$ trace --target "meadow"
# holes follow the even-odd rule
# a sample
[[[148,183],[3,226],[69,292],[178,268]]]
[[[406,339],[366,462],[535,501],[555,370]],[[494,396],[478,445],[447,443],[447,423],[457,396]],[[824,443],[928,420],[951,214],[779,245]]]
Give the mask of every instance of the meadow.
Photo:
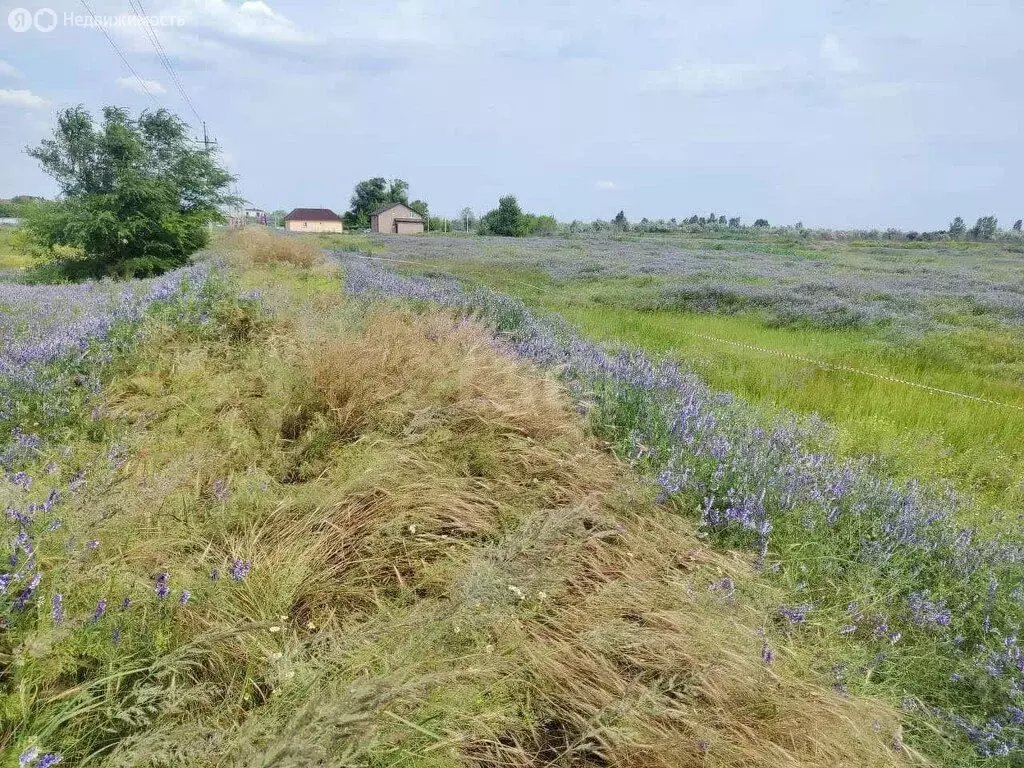
[[[874,456],[894,477],[943,479],[979,502],[979,520],[993,507],[1014,511],[1024,505],[1024,445],[1019,436],[1024,426],[1024,245],[981,243],[843,242],[727,234],[719,238],[656,235],[515,240],[499,238],[379,238],[372,254],[400,261],[392,266],[407,273],[447,275],[514,295],[541,312],[558,313],[591,339],[638,345],[652,352],[670,354],[719,390],[735,393],[768,414],[787,412],[820,416],[836,429],[837,451],[848,456]],[[970,395],[981,400],[953,397],[920,387],[931,387]],[[920,388],[888,381],[901,378]]]
[[[955,415],[975,405],[886,380],[864,377],[883,402],[864,402],[841,371],[704,339],[712,337],[833,362],[873,349],[869,363],[922,383],[958,381],[1003,402],[1021,402],[1012,251],[974,273],[993,282],[991,310],[943,315],[944,278],[920,284],[889,317],[828,324],[821,293],[788,316],[778,307],[659,303],[687,284],[688,247],[745,269],[733,253],[759,245],[748,271],[771,271],[771,261],[797,259],[757,244],[717,243],[334,237],[311,242],[249,232],[232,234],[191,268],[148,283],[0,287],[8,348],[33,361],[24,377],[14,356],[0,374],[11,404],[0,496],[10,566],[2,576],[0,750],[8,763],[126,765],[666,766],[1016,765],[1024,754],[1023,541],[1018,506],[999,504],[1020,491],[1016,450],[1012,408]],[[831,245],[851,252],[836,299],[855,307],[862,297],[848,285],[884,283],[860,244]],[[923,356],[934,333],[962,340],[931,366]],[[746,292],[744,280],[720,266],[715,291]],[[985,448],[967,457],[954,442],[957,434],[984,436]],[[631,255],[644,248],[669,268],[652,275]],[[936,250],[937,272],[954,276],[965,266]],[[982,460],[986,482],[960,470]],[[786,264],[792,279],[828,284]],[[822,244],[767,245],[813,251]]]

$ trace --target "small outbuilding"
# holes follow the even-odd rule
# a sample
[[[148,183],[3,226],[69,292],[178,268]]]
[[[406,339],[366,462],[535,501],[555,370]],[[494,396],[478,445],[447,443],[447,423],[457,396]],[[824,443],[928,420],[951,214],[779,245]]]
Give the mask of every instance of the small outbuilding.
[[[300,232],[334,232],[338,233],[343,232],[343,222],[342,218],[329,209],[319,208],[296,208],[284,217],[284,226],[286,230]]]
[[[400,234],[416,234],[425,232],[425,223],[423,217],[414,210],[401,203],[391,203],[378,209],[371,214],[371,228],[373,232]]]

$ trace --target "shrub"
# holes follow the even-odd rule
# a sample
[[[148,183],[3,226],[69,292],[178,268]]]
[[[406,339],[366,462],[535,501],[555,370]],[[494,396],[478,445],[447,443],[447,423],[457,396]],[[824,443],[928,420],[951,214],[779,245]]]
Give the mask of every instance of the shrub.
[[[145,112],[133,121],[124,110],[108,106],[103,113],[103,124],[97,128],[90,113],[80,106],[61,111],[54,136],[28,151],[59,184],[64,199],[57,203],[32,209],[26,225],[34,241],[68,278],[151,276],[183,265],[190,254],[207,244],[209,224],[221,218],[220,207],[235,200],[224,193],[233,178],[217,164],[214,154],[195,147],[184,122],[167,111]],[[75,249],[71,255],[55,250],[63,245]]]

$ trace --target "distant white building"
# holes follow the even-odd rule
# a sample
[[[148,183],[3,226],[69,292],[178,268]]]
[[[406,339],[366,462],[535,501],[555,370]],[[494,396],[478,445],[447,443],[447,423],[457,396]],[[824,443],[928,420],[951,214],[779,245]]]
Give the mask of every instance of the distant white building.
[[[22,219],[18,218],[6,217],[0,217],[0,226],[9,227],[17,227],[21,226]]]

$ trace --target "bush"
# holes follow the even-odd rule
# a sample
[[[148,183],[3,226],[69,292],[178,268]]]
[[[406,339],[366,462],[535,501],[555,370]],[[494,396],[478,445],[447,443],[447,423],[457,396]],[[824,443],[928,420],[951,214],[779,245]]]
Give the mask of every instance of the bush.
[[[165,110],[144,111],[137,120],[130,119],[126,111],[111,107],[104,109],[102,126],[95,126],[91,115],[80,106],[62,111],[53,137],[28,151],[58,183],[64,199],[53,205],[35,207],[27,218],[27,229],[35,245],[67,278],[151,276],[184,265],[189,255],[208,243],[208,224],[221,219],[220,207],[235,201],[223,192],[234,178],[218,166],[214,154],[195,147],[183,121]],[[71,254],[56,250],[61,247],[73,248]]]

